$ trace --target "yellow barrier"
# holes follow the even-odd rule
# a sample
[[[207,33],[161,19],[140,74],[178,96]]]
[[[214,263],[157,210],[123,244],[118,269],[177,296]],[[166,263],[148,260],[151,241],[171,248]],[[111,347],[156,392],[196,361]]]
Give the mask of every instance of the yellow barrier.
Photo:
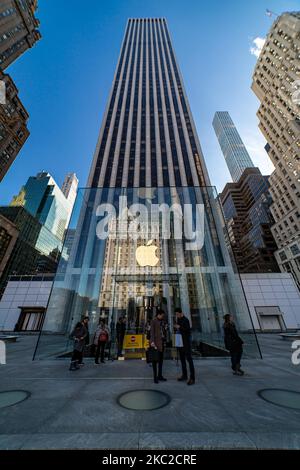
[[[126,334],[124,340],[124,346],[123,344],[124,349],[143,349],[144,345],[143,344],[143,336],[145,335],[139,334],[136,335],[132,334]]]

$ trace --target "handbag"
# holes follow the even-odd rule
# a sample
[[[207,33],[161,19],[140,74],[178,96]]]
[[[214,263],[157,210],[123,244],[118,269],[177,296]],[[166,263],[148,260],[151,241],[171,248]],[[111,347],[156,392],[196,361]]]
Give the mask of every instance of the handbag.
[[[146,355],[146,357],[147,363],[158,362],[159,360],[159,351],[156,349],[152,347],[151,347],[147,350]]]
[[[181,333],[176,333],[175,336],[175,347],[178,348],[182,348],[183,346],[183,342]]]

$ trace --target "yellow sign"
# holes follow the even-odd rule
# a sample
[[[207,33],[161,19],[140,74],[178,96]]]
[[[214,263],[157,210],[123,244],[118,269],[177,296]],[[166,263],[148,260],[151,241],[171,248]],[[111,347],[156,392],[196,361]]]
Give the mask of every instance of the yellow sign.
[[[132,334],[126,334],[124,340],[124,349],[142,349],[143,347],[143,335],[141,334],[136,334],[138,335]]]

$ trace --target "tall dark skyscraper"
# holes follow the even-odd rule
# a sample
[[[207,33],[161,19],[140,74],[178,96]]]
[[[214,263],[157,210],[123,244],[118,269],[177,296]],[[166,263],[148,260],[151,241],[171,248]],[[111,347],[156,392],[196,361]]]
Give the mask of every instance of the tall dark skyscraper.
[[[87,186],[98,187],[114,187],[189,186],[210,185],[209,180],[192,116],[179,69],[171,42],[166,20],[160,18],[156,19],[129,19],[127,25],[119,59],[92,166]]]
[[[222,333],[223,314],[230,312],[234,314],[239,328],[245,332],[253,331],[238,275],[234,270],[224,238],[215,188],[210,183],[200,145],[165,19],[161,18],[128,20],[120,55],[102,124],[86,188],[79,190],[77,200],[66,241],[69,255],[68,262],[60,264],[47,311],[44,332],[51,332],[52,344],[42,334],[37,353],[40,357],[65,353],[69,349],[68,336],[75,323],[84,315],[90,316],[90,330],[94,330],[100,318],[104,318],[111,329],[113,348],[115,325],[120,316],[126,317],[126,328],[131,340],[138,333],[143,337],[147,323],[159,308],[163,309],[169,325],[169,332],[173,331],[175,308],[181,307],[192,324],[194,349],[200,351],[203,343],[208,342],[218,348],[223,344]],[[107,219],[107,230],[102,231],[101,224],[109,212],[116,213]],[[250,335],[249,344],[253,346],[254,335]]]

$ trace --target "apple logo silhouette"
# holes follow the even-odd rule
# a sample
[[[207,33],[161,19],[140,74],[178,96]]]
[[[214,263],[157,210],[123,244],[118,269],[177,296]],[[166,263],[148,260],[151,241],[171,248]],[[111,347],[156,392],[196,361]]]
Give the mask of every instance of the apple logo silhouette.
[[[149,266],[153,267],[157,265],[159,259],[156,255],[157,246],[153,245],[152,244],[153,240],[150,240],[146,245],[142,245],[137,248],[136,251],[136,260],[138,264],[142,267]]]

